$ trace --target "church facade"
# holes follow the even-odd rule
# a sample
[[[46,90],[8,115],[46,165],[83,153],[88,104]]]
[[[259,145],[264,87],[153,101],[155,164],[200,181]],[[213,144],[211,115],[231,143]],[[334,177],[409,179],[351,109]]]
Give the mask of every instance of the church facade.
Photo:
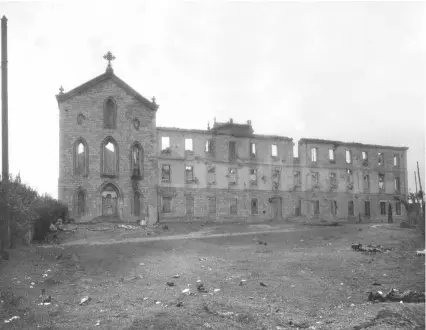
[[[205,130],[156,127],[156,113],[159,107],[154,100],[148,100],[115,75],[110,64],[113,55],[109,52],[105,57],[110,62],[105,73],[65,93],[62,88],[56,97],[58,102],[60,134],[58,197],[69,206],[70,216],[77,221],[89,221],[100,216],[127,222],[146,220],[149,224],[164,219],[169,220],[202,219],[214,221],[238,220],[253,221],[272,219],[285,219],[302,215],[308,218],[335,219],[346,219],[350,221],[390,221],[389,212],[395,220],[404,218],[405,211],[394,197],[407,195],[407,148],[311,139],[301,139],[298,144],[299,158],[293,155],[293,138],[254,134],[251,122],[240,124],[232,122],[217,123]]]

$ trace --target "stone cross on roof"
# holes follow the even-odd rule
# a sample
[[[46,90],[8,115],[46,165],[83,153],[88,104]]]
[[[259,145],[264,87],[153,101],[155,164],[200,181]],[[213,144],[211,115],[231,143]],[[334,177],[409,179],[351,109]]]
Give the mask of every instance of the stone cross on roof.
[[[107,60],[108,60],[108,65],[106,71],[109,72],[113,72],[112,66],[111,65],[111,61],[115,60],[116,59],[114,55],[109,51],[102,57]]]

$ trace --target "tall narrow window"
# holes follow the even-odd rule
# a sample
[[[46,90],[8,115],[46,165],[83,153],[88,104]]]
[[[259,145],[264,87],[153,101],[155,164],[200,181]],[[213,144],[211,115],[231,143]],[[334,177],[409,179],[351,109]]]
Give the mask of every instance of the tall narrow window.
[[[368,156],[367,152],[363,151],[362,152],[362,160],[368,160]]]
[[[350,216],[354,216],[354,203],[353,201],[349,201],[348,204],[348,215]]]
[[[337,189],[337,178],[336,173],[330,173],[330,188],[333,189]]]
[[[210,197],[208,197],[208,210],[210,215],[215,215],[216,213],[216,197],[212,196]]]
[[[77,203],[76,208],[77,217],[81,217],[85,215],[86,207],[86,195],[84,191],[80,189],[79,189],[77,193],[76,200]]]
[[[312,172],[311,175],[311,182],[312,188],[318,188],[319,186],[319,173],[317,172]]]
[[[194,213],[194,197],[192,196],[186,196],[186,214],[189,215],[193,215]]]
[[[320,209],[319,200],[315,200],[314,202],[313,200],[314,211],[314,215],[319,215],[320,213]]]
[[[382,192],[385,190],[385,175],[379,173],[379,191]]]
[[[384,201],[380,201],[380,215],[386,215],[386,202]]]
[[[237,156],[236,153],[236,142],[234,141],[230,141],[229,144],[229,159],[233,159]]]
[[[294,174],[294,185],[299,186],[301,185],[301,176],[300,171],[295,171]]]
[[[207,168],[207,184],[210,185],[214,185],[216,182],[216,167],[213,165],[208,165]]]
[[[251,214],[253,215],[257,215],[258,213],[258,200],[256,198],[252,198],[251,201]]]
[[[237,198],[231,198],[230,203],[230,214],[235,215],[238,213],[237,210]]]
[[[250,155],[251,157],[255,157],[256,155],[256,147],[255,143],[250,143],[250,151],[249,149]]]
[[[136,142],[132,145],[131,150],[131,160],[130,164],[131,174],[132,178],[136,178],[143,179],[143,161],[144,155],[142,146],[138,143]]]
[[[311,148],[311,161],[313,162],[317,162],[317,148]]]
[[[188,183],[192,183],[194,180],[194,171],[193,166],[185,166],[185,182]]]
[[[214,144],[212,139],[208,139],[205,144],[205,152],[211,155],[214,153],[214,152],[213,148]]]
[[[161,172],[161,176],[162,182],[166,183],[170,183],[171,181],[171,176],[170,165],[162,165]]]
[[[118,160],[118,150],[117,145],[115,141],[112,137],[107,137],[102,144],[101,153],[102,151],[102,170],[101,172],[103,176],[113,177],[117,176],[119,171],[118,168],[119,163]]]
[[[163,196],[162,199],[162,213],[171,213],[172,208],[171,206],[171,202],[172,198],[168,196]]]
[[[394,154],[393,159],[393,166],[395,167],[399,167],[400,159],[398,154]]]
[[[346,163],[350,164],[351,162],[352,164],[352,155],[351,150],[346,150]]]
[[[88,151],[87,144],[84,139],[79,138],[74,144],[74,174],[78,176],[87,176],[88,174]]]
[[[367,218],[368,217],[370,216],[370,202],[368,201],[364,201],[364,214]]]
[[[115,101],[111,98],[108,98],[104,104],[104,119],[103,117],[104,123],[104,128],[111,129],[115,129],[116,127],[116,122],[117,112],[116,105]]]
[[[255,169],[249,169],[250,185],[254,185],[253,186],[257,185],[257,170]]]
[[[334,149],[329,149],[329,159],[330,161],[334,161],[335,159]]]
[[[272,144],[271,147],[271,156],[274,157],[278,157],[278,148],[276,144]]]
[[[330,209],[331,215],[337,215],[337,201],[335,200],[331,200],[330,203]]]
[[[170,138],[167,136],[163,136],[161,139],[161,149],[162,153],[170,153]]]
[[[378,153],[378,166],[382,166],[384,163],[384,157],[383,153]]]
[[[140,202],[141,196],[139,192],[137,191],[135,191],[133,197],[133,215],[139,217],[141,213],[141,207]]]
[[[401,203],[402,202],[398,201],[396,203],[396,215],[401,215]]]
[[[368,174],[364,174],[363,179],[364,184],[363,187],[364,187],[364,191],[369,191],[370,185],[369,175]]]
[[[186,138],[185,141],[185,151],[191,151],[192,153],[193,149],[193,139],[191,138]]]
[[[228,181],[230,185],[236,185],[237,183],[237,169],[235,168],[230,168],[229,171],[229,181]]]
[[[395,192],[399,192],[400,190],[400,177],[396,177],[394,178],[395,182]]]

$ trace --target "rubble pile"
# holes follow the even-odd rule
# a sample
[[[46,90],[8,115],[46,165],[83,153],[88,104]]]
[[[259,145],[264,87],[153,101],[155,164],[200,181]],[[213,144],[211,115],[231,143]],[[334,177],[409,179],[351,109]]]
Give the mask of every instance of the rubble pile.
[[[351,247],[353,250],[365,253],[374,253],[379,252],[381,253],[386,252],[391,250],[387,248],[385,248],[381,245],[377,245],[371,244],[367,245],[363,245],[360,243],[355,243],[351,245]]]
[[[425,302],[425,292],[420,292],[409,290],[401,292],[397,289],[392,288],[389,292],[385,294],[381,291],[374,291],[369,293],[368,299],[369,301],[392,302],[414,303]]]

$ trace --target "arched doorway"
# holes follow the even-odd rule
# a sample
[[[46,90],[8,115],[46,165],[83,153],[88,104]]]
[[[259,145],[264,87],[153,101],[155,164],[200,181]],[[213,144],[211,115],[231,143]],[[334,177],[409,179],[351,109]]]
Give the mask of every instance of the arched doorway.
[[[105,216],[118,216],[118,200],[119,196],[118,189],[112,184],[107,184],[103,189],[101,193],[102,203],[102,215]]]

